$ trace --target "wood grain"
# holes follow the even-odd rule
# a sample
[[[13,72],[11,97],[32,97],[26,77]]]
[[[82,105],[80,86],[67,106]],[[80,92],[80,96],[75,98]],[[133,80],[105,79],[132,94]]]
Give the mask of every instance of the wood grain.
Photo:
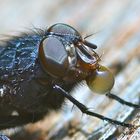
[[[21,1],[16,0],[10,1],[1,1],[0,10],[1,8],[0,17],[0,30],[1,34],[16,34],[14,33],[20,30],[25,32],[27,28],[40,27],[44,28],[58,22],[63,22],[73,26],[84,36],[92,33],[96,33],[92,37],[88,38],[89,41],[98,45],[97,51],[102,57],[101,65],[109,66],[114,73],[116,77],[114,88],[112,89],[112,93],[116,94],[126,100],[135,103],[139,103],[140,91],[140,1],[138,0],[130,1],[132,0],[105,0],[87,0],[67,1],[63,0],[51,1],[40,0],[40,1],[27,0]],[[126,140],[140,140],[140,128],[133,130],[116,126],[92,117],[82,114],[76,107],[71,111],[72,105],[67,99],[61,112],[53,112],[43,120],[35,124],[30,124],[19,129],[13,128],[14,136],[10,136],[12,140],[50,140],[103,140],[109,139]],[[73,95],[75,98],[89,107],[91,107],[94,111],[114,119],[140,125],[140,112],[117,102],[109,99],[103,95],[98,95],[91,92],[85,84],[81,84],[75,88]],[[11,133],[10,129],[3,132],[6,133]]]

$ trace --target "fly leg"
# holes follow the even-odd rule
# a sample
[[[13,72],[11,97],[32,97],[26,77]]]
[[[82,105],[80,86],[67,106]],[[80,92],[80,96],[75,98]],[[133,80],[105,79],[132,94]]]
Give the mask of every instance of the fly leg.
[[[107,93],[106,96],[119,102],[122,104],[126,105],[130,107],[134,107],[135,108],[140,109],[140,105],[134,104],[130,102],[126,101],[123,99],[122,99],[119,97],[111,93]]]
[[[109,118],[104,116],[97,113],[95,113],[91,111],[84,105],[78,101],[73,97],[66,91],[64,89],[57,85],[56,85],[52,88],[54,88],[54,90],[60,91],[58,93],[62,95],[68,99],[81,110],[81,112],[91,116],[96,117],[102,120],[107,121],[110,123],[122,126],[131,128],[132,127],[136,127],[134,125],[122,122],[115,120]]]

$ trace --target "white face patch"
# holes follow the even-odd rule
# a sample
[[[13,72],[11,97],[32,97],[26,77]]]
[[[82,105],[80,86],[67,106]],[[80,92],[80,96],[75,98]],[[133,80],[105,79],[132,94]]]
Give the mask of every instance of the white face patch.
[[[74,45],[72,44],[70,44],[69,48],[66,48],[67,52],[68,50],[68,56],[69,54],[68,58],[70,66],[71,67],[75,66],[77,62],[77,57]]]

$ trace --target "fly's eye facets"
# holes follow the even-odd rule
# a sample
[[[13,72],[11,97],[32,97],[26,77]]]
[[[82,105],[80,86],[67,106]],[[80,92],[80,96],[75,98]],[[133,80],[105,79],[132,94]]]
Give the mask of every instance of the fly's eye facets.
[[[63,77],[65,74],[68,68],[69,68],[68,55],[65,48],[63,44],[59,39],[52,36],[53,37],[45,38],[41,43],[39,49],[39,56],[41,64],[45,71],[51,75],[51,76],[58,77]]]
[[[98,68],[91,76],[86,79],[87,84],[92,91],[100,94],[104,94],[108,92],[110,92],[110,91],[112,88],[114,84],[114,77],[112,73],[107,68],[103,66],[99,66],[99,70]]]

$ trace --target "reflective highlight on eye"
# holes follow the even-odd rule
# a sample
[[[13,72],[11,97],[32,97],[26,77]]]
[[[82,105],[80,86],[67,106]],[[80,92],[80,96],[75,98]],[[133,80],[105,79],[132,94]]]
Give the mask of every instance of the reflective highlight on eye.
[[[112,88],[114,84],[114,77],[112,73],[111,74],[110,70],[103,66],[99,66],[99,68],[94,72],[96,73],[94,73],[89,77],[87,78],[89,79],[86,79],[87,84],[92,91],[97,93],[104,94],[110,91]]]

